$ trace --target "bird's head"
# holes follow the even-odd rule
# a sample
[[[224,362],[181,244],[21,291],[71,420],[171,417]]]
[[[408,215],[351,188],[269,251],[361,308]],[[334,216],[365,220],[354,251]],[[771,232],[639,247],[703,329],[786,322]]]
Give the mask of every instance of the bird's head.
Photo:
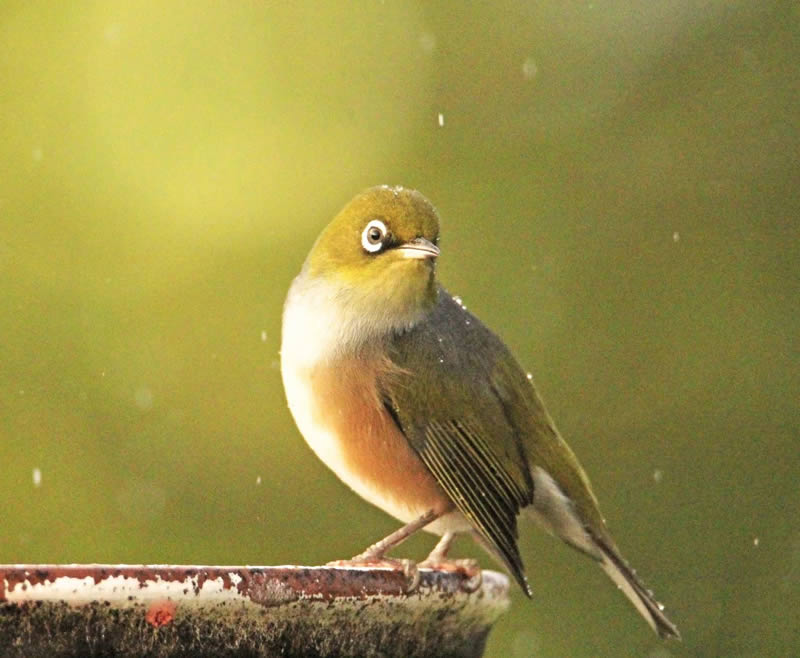
[[[439,222],[437,212],[430,202],[417,191],[401,187],[379,186],[366,190],[349,202],[323,230],[309,254],[305,266],[305,275],[333,292],[333,297],[349,311],[362,315],[366,325],[385,325],[395,328],[410,326],[435,304],[437,296],[435,265],[438,256]]]

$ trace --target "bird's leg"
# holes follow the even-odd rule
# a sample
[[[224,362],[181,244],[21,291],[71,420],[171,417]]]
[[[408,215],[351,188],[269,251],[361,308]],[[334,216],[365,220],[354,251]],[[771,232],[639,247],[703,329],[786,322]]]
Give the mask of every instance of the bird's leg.
[[[455,534],[451,532],[445,532],[445,533],[424,561],[420,564],[423,566],[428,564],[433,565],[439,564],[445,560],[449,549],[455,536]]]
[[[465,579],[461,586],[465,591],[472,592],[478,589],[482,582],[482,573],[477,561],[470,559],[447,559],[447,554],[455,535],[451,532],[446,532],[423,562],[419,563],[420,567],[444,571],[458,572],[464,575]]]
[[[386,553],[416,532],[442,515],[429,509],[429,511],[369,547],[363,552],[349,560],[332,561],[328,566],[346,566],[350,567],[363,565],[376,566],[383,566],[402,570],[406,579],[406,588],[408,592],[413,592],[418,587],[420,578],[416,563],[408,559],[393,560],[384,557]]]
[[[352,562],[367,562],[379,560],[390,550],[404,541],[413,534],[441,516],[432,510],[429,511],[369,547],[363,552],[349,560]]]

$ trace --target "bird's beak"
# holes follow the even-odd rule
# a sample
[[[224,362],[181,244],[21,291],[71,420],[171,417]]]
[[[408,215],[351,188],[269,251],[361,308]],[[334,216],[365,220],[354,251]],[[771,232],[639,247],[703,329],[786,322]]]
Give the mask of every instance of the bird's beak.
[[[440,251],[438,247],[425,238],[419,237],[398,247],[397,248],[405,258],[414,259],[432,259],[438,257]]]

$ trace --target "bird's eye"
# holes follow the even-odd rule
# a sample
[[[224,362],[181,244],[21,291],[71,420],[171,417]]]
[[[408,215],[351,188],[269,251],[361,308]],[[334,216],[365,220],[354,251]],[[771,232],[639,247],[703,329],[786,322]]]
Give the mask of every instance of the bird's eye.
[[[388,231],[384,223],[380,220],[375,219],[370,221],[366,226],[362,234],[361,242],[363,247],[367,252],[376,253],[382,249],[388,234]]]

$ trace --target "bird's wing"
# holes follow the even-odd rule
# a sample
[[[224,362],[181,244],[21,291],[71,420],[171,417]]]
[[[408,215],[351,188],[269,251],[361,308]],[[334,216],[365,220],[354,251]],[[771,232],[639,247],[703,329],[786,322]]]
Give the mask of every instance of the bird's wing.
[[[438,304],[429,317],[411,330],[392,338],[388,349],[393,366],[380,383],[386,407],[414,449],[459,510],[471,523],[475,529],[506,564],[525,591],[529,592],[517,544],[517,516],[520,509],[530,504],[533,498],[533,481],[522,441],[493,381],[494,364],[498,356],[511,357],[498,338],[442,289]]]
[[[492,382],[508,418],[521,440],[526,458],[531,468],[538,467],[556,480],[559,488],[570,502],[570,506],[582,526],[598,539],[615,548],[613,540],[608,532],[589,481],[576,456],[557,430],[533,384],[530,375],[525,373],[510,354],[509,358],[497,359],[492,374]]]

